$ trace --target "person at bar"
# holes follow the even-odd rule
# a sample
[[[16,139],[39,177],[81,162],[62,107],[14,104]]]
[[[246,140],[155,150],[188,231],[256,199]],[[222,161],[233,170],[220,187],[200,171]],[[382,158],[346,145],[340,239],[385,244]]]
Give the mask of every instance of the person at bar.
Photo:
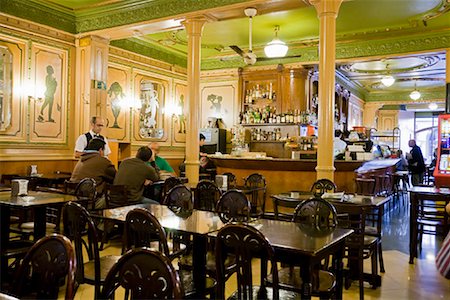
[[[144,187],[160,179],[159,174],[156,168],[156,163],[152,158],[153,154],[151,149],[146,146],[138,148],[135,158],[130,158],[123,160],[119,167],[117,174],[114,180],[114,185],[125,185],[127,189],[127,196],[128,204],[146,203],[153,204],[159,204],[157,201],[143,197]],[[146,164],[150,161],[150,165]]]
[[[86,148],[90,140],[94,138],[99,138],[105,141],[105,148],[104,155],[107,156],[111,153],[108,143],[107,139],[100,134],[104,126],[104,119],[99,116],[93,116],[90,121],[91,129],[90,131],[79,136],[76,141],[75,148],[75,157],[78,158],[80,157]]]
[[[421,184],[423,181],[425,169],[425,165],[423,156],[420,147],[416,145],[416,141],[413,139],[409,141],[408,145],[412,148],[410,153],[407,155],[408,163],[408,167],[412,175],[411,178],[412,185],[415,186]]]
[[[104,157],[106,142],[99,138],[93,138],[89,143],[81,156],[74,169],[71,176],[70,181],[74,182],[78,182],[85,178],[91,178],[95,180],[98,197],[94,207],[98,209],[105,208],[106,205],[104,192],[106,183],[112,183],[116,174],[116,170],[111,161]]]

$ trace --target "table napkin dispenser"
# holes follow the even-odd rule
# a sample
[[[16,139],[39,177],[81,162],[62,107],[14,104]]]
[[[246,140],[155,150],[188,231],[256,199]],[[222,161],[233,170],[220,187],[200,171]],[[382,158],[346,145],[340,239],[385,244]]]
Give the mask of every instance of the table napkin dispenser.
[[[22,196],[27,195],[28,189],[28,182],[30,181],[23,179],[15,179],[11,181],[11,192],[13,197]]]
[[[215,180],[216,184],[220,190],[222,188],[226,189],[227,187],[228,180],[227,179],[227,175],[216,175]]]

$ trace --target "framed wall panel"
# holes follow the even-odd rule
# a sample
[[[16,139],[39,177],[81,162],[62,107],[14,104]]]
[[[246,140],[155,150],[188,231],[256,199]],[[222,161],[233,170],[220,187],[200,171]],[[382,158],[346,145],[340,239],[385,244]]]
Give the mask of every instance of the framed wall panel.
[[[68,50],[56,48],[50,46],[33,43],[31,49],[31,54],[32,70],[30,78],[33,89],[32,93],[34,97],[30,104],[30,142],[55,143],[67,143],[67,130],[66,126],[67,122],[68,102]]]
[[[107,97],[107,112],[106,116],[107,122],[106,136],[111,139],[116,139],[120,141],[129,141],[130,115],[130,101],[132,98],[130,84],[131,69],[117,64],[109,63],[108,68]]]
[[[0,141],[5,143],[12,142],[26,142],[26,103],[27,99],[25,81],[25,75],[27,51],[27,46],[26,41],[8,36],[0,35],[0,50],[2,53],[2,58],[0,61],[0,73],[3,73],[0,77],[0,123]]]
[[[212,117],[217,118],[221,118],[226,128],[231,128],[235,123],[235,116],[236,114],[235,109],[237,106],[237,83],[225,83],[227,82],[220,83],[214,82],[201,85],[201,127],[208,125],[208,119]]]
[[[187,87],[186,83],[175,82],[175,92],[174,103],[175,107],[180,110],[172,117],[173,139],[173,145],[184,146],[186,141],[186,130],[188,109],[187,106]]]

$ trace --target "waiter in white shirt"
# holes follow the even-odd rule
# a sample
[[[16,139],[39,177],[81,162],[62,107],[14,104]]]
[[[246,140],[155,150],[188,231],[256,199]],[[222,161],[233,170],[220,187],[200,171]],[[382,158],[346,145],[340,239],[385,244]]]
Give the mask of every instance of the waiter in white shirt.
[[[104,156],[108,156],[111,152],[108,143],[107,139],[100,134],[104,125],[104,121],[102,117],[97,116],[93,116],[90,123],[91,125],[91,130],[88,132],[79,136],[76,142],[75,147],[75,158],[79,158],[84,151],[88,144],[91,139],[96,138],[104,139],[105,143]]]

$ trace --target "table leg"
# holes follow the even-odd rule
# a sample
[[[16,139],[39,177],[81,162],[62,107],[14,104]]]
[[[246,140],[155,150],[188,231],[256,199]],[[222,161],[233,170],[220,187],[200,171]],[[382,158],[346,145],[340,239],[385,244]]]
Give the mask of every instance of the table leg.
[[[278,210],[278,200],[275,198],[271,198],[273,199],[273,203],[274,213],[275,220],[278,220],[279,219]]]
[[[336,293],[335,298],[338,299],[343,299],[343,279],[344,275],[343,268],[343,259],[345,248],[345,242],[342,242],[339,247],[338,251],[334,254],[336,278]]]
[[[417,194],[413,192],[410,192],[410,255],[409,262],[410,264],[414,264],[414,259],[417,255],[417,217],[416,213],[417,201]]]
[[[34,240],[36,241],[45,236],[46,234],[46,207],[44,206],[39,206],[41,207],[36,207],[34,210]]]
[[[312,261],[308,258],[306,258],[302,261],[302,265],[300,269],[301,277],[303,282],[302,283],[302,289],[301,287],[302,292],[301,299],[305,299],[307,300],[311,299],[312,289],[312,277],[311,275],[313,271]]]
[[[194,284],[196,292],[196,298],[205,298],[206,271],[206,262],[207,240],[207,236],[203,235],[194,235],[193,240],[194,249],[193,250],[193,274]]]
[[[1,206],[1,213],[0,220],[1,218],[0,233],[0,283],[4,281],[7,276],[8,262],[7,258],[2,254],[7,251],[8,247],[9,239],[10,217],[10,208],[7,206]]]

